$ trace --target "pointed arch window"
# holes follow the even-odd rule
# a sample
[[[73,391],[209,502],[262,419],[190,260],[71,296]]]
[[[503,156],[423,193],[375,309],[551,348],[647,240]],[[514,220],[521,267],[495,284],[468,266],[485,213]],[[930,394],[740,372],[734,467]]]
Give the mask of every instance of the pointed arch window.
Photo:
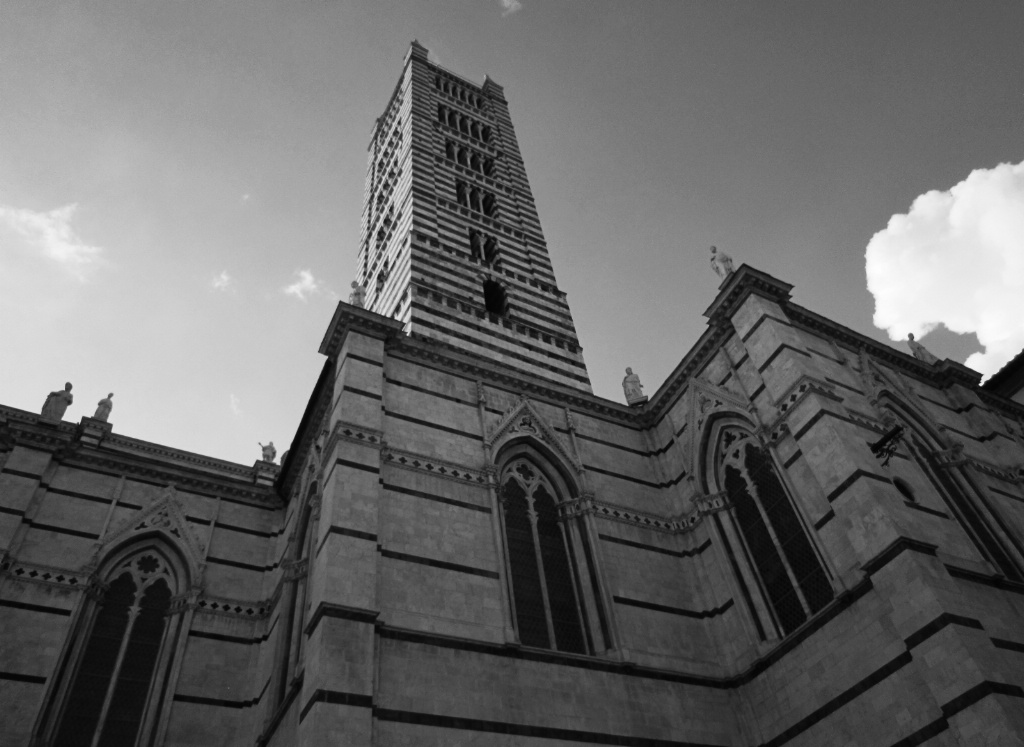
[[[824,566],[813,545],[802,521],[777,472],[769,453],[748,434],[737,429],[725,429],[721,434],[716,458],[719,480],[733,507],[733,516],[755,576],[774,619],[784,635],[790,633],[834,599],[834,591]]]
[[[565,523],[559,520],[555,489],[540,469],[528,459],[520,458],[508,464],[502,474],[501,493],[508,562],[516,628],[521,642],[526,645],[574,653],[586,653],[588,648],[586,634],[585,611],[572,557],[572,544]]]
[[[173,687],[166,676],[176,642],[183,630],[180,605],[172,610],[172,602],[182,586],[182,571],[159,546],[149,545],[122,554],[104,575],[88,613],[80,618],[81,629],[86,633],[78,637],[62,669],[72,673],[55,694],[54,703],[46,711],[58,710],[55,729],[44,714],[44,740],[55,747],[132,747],[156,728],[163,702]]]

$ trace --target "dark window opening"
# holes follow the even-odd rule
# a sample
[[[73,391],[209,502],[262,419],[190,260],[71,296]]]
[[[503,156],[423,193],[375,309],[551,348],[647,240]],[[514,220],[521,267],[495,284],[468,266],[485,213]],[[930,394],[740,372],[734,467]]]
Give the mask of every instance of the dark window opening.
[[[484,293],[484,298],[486,310],[491,314],[500,316],[504,316],[507,310],[507,296],[505,291],[501,284],[493,280],[486,280],[483,287]]]

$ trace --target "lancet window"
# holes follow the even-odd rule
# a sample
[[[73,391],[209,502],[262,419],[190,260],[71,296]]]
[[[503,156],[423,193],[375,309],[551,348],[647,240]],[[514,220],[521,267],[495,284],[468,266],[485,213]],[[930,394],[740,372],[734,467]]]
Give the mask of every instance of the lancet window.
[[[768,450],[743,430],[728,427],[720,433],[715,459],[718,479],[732,506],[732,515],[753,575],[774,621],[784,635],[793,631],[832,600],[834,592],[824,565],[811,541],[808,532],[781,479]]]
[[[183,568],[160,543],[147,542],[120,553],[106,571],[76,621],[78,631],[57,672],[56,687],[45,710],[40,733],[41,742],[59,747],[130,747],[154,735],[174,684],[168,680],[178,639],[187,626],[182,623],[183,605],[175,604],[185,586]]]
[[[585,653],[588,648],[586,635],[585,608],[573,558],[573,543],[569,527],[558,516],[556,492],[550,480],[529,459],[521,458],[509,464],[502,473],[501,498],[515,624],[521,644],[575,653]]]

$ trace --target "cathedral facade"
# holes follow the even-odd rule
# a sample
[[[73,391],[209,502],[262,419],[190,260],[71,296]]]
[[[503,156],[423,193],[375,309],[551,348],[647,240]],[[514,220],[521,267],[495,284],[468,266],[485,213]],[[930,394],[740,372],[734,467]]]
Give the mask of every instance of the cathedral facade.
[[[568,304],[554,276],[502,88],[489,79],[479,86],[433,64],[415,41],[371,142],[354,304],[339,304],[322,341],[323,369],[283,463],[240,465],[129,438],[101,417],[72,422],[0,406],[0,742],[4,745],[248,746],[349,745],[603,745],[753,747],[787,745],[1011,745],[1024,739],[1024,407],[953,360],[930,362],[893,350],[791,302],[791,285],[746,265],[725,274],[703,334],[657,391],[628,405],[593,396]]]

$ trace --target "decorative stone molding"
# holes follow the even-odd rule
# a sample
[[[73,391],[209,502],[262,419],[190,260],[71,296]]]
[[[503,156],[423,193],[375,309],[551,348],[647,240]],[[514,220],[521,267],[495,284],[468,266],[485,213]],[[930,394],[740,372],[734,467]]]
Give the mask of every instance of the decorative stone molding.
[[[188,564],[193,586],[201,585],[205,569],[205,548],[194,533],[186,518],[174,487],[169,485],[152,505],[131,517],[112,530],[96,544],[92,558],[85,568],[91,571],[96,569],[107,551],[136,535],[142,536],[152,533],[162,536],[183,553]]]
[[[213,615],[247,619],[260,619],[269,616],[273,603],[271,599],[254,601],[240,600],[222,597],[199,595],[195,604],[195,611]]]
[[[10,558],[4,558],[0,563],[0,577],[5,576],[13,580],[20,581],[65,589],[71,588],[85,590],[89,587],[91,575],[88,571],[76,570],[52,566],[21,562]]]
[[[391,466],[423,472],[462,483],[468,483],[485,485],[489,482],[485,471],[474,469],[468,469],[462,466],[415,453],[398,450],[394,450],[389,447],[382,454],[382,463]]]
[[[556,431],[539,413],[531,401],[521,397],[507,410],[498,424],[484,440],[492,454],[497,454],[502,445],[514,438],[524,436],[539,440],[550,448],[579,474],[584,470],[582,464]]]
[[[383,432],[375,429],[371,429],[343,421],[337,421],[327,442],[326,453],[331,455],[338,441],[345,441],[378,448],[386,448],[386,443],[383,437]]]
[[[697,514],[702,517],[711,514],[727,510],[732,507],[725,490],[717,493],[698,497],[695,502],[697,509]]]

